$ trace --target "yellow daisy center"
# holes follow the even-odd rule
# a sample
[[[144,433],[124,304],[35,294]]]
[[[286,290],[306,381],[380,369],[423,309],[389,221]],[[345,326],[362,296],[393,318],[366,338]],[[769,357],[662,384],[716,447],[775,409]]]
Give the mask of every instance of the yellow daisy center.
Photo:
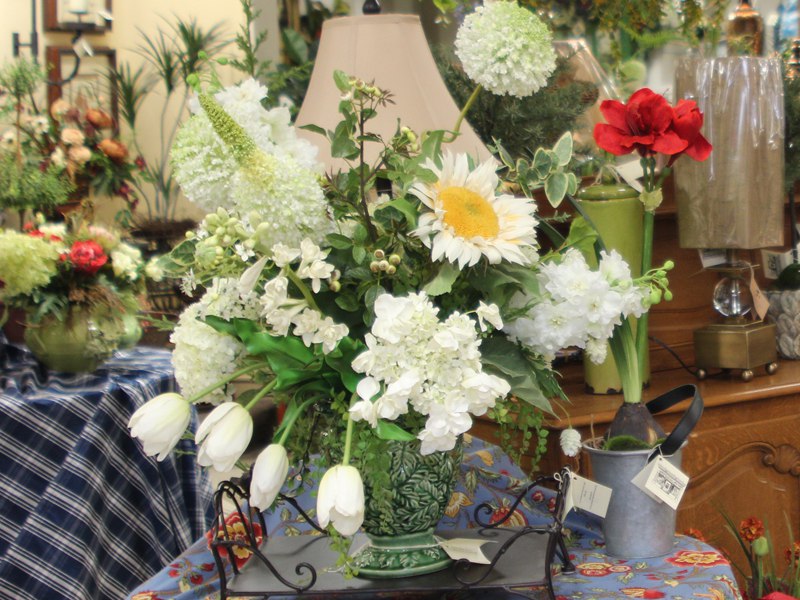
[[[440,191],[439,196],[444,213],[443,221],[453,229],[459,237],[468,239],[477,236],[487,239],[491,239],[497,236],[500,230],[498,217],[491,203],[481,195],[464,187],[456,186],[450,186]]]

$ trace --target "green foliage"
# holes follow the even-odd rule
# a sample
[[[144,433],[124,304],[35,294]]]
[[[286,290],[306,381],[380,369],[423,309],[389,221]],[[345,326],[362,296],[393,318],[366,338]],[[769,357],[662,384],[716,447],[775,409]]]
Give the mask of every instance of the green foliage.
[[[0,209],[11,209],[20,211],[33,210],[47,210],[66,202],[74,187],[64,171],[53,166],[43,170],[36,164],[32,164],[26,161],[19,163],[12,152],[5,152],[0,157]]]
[[[793,187],[796,181],[800,180],[800,77],[794,77],[784,76],[784,83],[785,131],[784,146],[785,174],[784,180],[787,191]]]
[[[46,80],[46,76],[42,68],[36,63],[29,59],[24,57],[20,57],[4,65],[0,72],[0,88],[3,92],[8,94],[18,102],[33,94],[42,83]]]
[[[490,145],[497,141],[514,157],[531,157],[535,148],[542,146],[551,146],[567,131],[574,130],[577,119],[597,100],[597,89],[591,83],[573,81],[566,59],[560,58],[547,86],[529,97],[498,96],[485,92],[480,94],[465,117],[485,144]],[[456,63],[453,53],[440,48],[435,53],[440,72],[457,105],[463,106],[476,86]]]

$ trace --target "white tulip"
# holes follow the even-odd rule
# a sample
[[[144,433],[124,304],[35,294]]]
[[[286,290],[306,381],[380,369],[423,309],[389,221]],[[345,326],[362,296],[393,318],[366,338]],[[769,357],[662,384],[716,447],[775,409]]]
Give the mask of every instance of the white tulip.
[[[287,476],[289,465],[288,457],[284,446],[274,443],[269,445],[260,453],[255,462],[250,487],[250,504],[262,510],[269,508],[277,496]]]
[[[354,466],[336,465],[327,471],[320,482],[317,499],[317,515],[320,526],[325,528],[330,522],[341,535],[348,536],[355,534],[359,529],[364,519],[364,490],[362,480],[359,472]]]
[[[212,466],[215,470],[223,472],[230,471],[246,449],[252,437],[253,423],[251,415],[243,406],[235,402],[225,402],[216,407],[206,418],[199,427],[194,440],[198,445],[198,463],[202,466]]]
[[[172,450],[178,442],[189,424],[191,417],[190,404],[179,393],[164,393],[150,400],[134,412],[128,423],[132,437],[137,438],[142,442],[145,454],[152,456],[158,454],[157,460],[162,461]]]

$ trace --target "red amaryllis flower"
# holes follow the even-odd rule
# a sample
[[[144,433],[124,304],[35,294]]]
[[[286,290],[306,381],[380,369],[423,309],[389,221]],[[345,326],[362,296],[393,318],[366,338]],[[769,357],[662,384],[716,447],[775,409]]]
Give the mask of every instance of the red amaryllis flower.
[[[673,130],[674,110],[664,97],[647,88],[642,88],[633,94],[625,104],[615,100],[607,100],[602,103],[600,109],[608,123],[596,124],[593,137],[601,148],[615,155],[624,155],[636,151],[644,158],[659,153],[671,156],[687,150],[688,142]]]
[[[69,252],[69,259],[76,271],[89,275],[93,275],[108,261],[108,257],[98,243],[92,240],[78,241],[74,243]]]
[[[683,152],[674,155],[670,158],[669,165],[673,164],[678,157],[684,154],[697,161],[703,161],[708,158],[712,150],[712,146],[700,132],[703,124],[703,114],[699,109],[695,101],[691,100],[680,100],[674,109],[674,116],[672,128],[681,138],[687,142],[687,146]]]
[[[750,517],[740,522],[739,529],[739,533],[742,539],[751,542],[764,535],[764,525],[762,521],[754,517]]]

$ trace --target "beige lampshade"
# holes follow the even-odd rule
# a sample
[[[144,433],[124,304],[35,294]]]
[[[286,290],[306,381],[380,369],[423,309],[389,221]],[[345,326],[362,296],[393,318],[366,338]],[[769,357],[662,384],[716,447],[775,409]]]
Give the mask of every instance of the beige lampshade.
[[[679,63],[676,73],[677,98],[694,99],[704,114],[704,134],[714,147],[707,161],[697,162],[683,156],[675,163],[674,175],[680,246],[686,248],[754,249],[783,245],[784,159],[784,107],[781,63],[779,58],[729,57],[708,59],[689,59]]]
[[[391,92],[395,103],[380,109],[377,117],[369,122],[369,131],[378,133],[387,141],[395,133],[398,119],[416,132],[437,129],[451,129],[456,123],[460,110],[450,95],[440,75],[428,45],[418,15],[385,14],[333,18],[324,23],[318,52],[307,94],[296,121],[299,126],[313,124],[332,131],[342,118],[338,110],[341,93],[334,84],[333,72],[339,70],[368,82],[374,80],[376,85]],[[466,152],[483,161],[491,155],[469,124],[463,122],[457,139],[447,146],[454,152]],[[319,159],[329,168],[337,169],[346,167],[344,160],[331,158],[327,140],[320,135],[299,129],[298,133],[319,147]],[[368,162],[376,157],[379,149],[376,144],[366,144]]]

